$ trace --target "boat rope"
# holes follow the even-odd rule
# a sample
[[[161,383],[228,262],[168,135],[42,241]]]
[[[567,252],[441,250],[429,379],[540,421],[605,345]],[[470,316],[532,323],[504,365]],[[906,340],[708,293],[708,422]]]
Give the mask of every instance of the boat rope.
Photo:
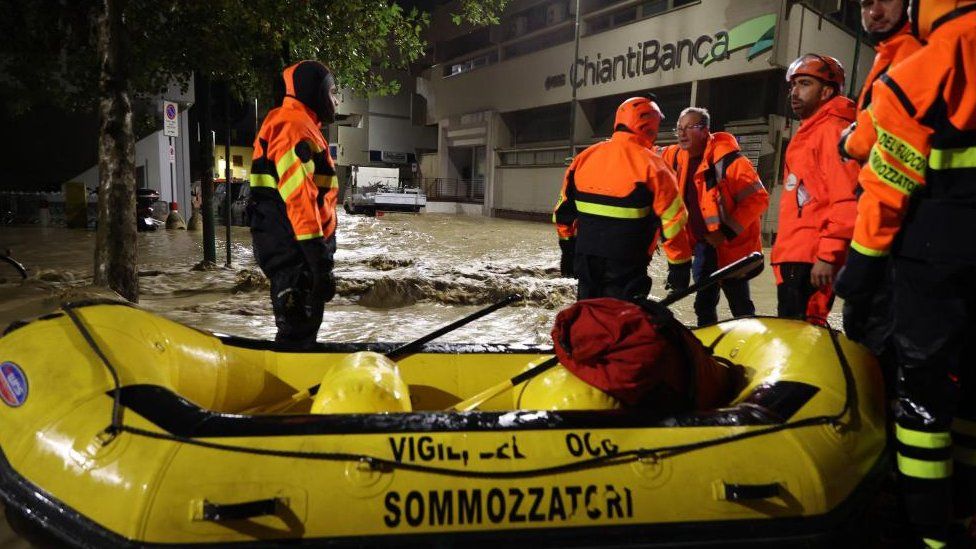
[[[62,308],[88,344],[109,371],[113,380],[114,388],[113,402],[110,425],[103,432],[105,436],[101,441],[104,446],[113,440],[123,428],[122,409],[120,389],[121,385],[117,371],[97,344],[89,331],[81,319],[74,310],[75,307],[70,304],[65,304]]]
[[[782,431],[820,425],[840,426],[843,417],[855,411],[854,375],[839,340],[837,331],[827,328],[845,383],[845,399],[842,408],[836,414],[816,416],[722,437],[692,443],[651,448],[639,448],[558,465],[513,471],[462,470],[416,463],[408,463],[370,455],[353,453],[276,450],[220,443],[139,428],[123,424],[120,384],[117,372],[71,307],[65,306],[65,311],[112,375],[114,386],[114,398],[111,424],[105,431],[110,437],[106,444],[123,432],[139,436],[217,450],[264,456],[323,461],[356,462],[366,465],[372,470],[383,472],[399,470],[453,477],[496,479],[515,479],[572,472],[618,465],[639,461],[657,461],[695,451],[776,433]]]

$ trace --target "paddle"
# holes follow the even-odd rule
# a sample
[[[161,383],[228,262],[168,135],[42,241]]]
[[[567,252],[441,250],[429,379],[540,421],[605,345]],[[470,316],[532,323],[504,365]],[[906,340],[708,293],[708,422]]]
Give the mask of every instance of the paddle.
[[[738,278],[748,275],[762,264],[763,258],[762,254],[754,251],[752,254],[716,271],[710,276],[694,284],[683,290],[671,293],[660,301],[661,305],[668,306],[688,296],[728,278]],[[489,388],[451,407],[447,411],[470,411],[492,398],[519,384],[535,377],[549,370],[559,363],[558,357],[554,356],[513,377]]]
[[[418,352],[427,343],[432,340],[513,303],[522,300],[523,296],[517,293],[509,295],[502,300],[468,315],[452,323],[385,353],[386,358],[396,361]],[[252,413],[257,410],[264,410],[264,413],[276,413],[281,412],[306,399],[315,396],[320,388],[321,384],[316,384],[310,388],[294,394],[287,400],[276,403],[266,408],[262,406],[249,409],[243,413]]]

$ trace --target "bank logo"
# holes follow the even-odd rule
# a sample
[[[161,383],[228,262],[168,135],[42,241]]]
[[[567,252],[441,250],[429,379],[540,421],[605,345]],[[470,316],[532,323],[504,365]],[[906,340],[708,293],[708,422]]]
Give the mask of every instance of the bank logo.
[[[569,72],[571,84],[577,88],[608,83],[618,80],[650,75],[659,71],[666,72],[686,66],[700,65],[704,67],[729,59],[732,53],[747,48],[746,58],[750,61],[773,48],[777,14],[767,14],[746,21],[728,30],[720,30],[711,35],[707,34],[692,38],[684,38],[672,43],[663,43],[655,39],[639,42],[616,55],[603,56],[599,51],[593,59],[588,55],[576,60]],[[555,87],[555,76],[549,76],[546,80],[546,90]]]
[[[12,362],[3,362],[0,366],[0,398],[6,404],[11,407],[19,407],[26,401],[28,394],[28,383],[25,375],[19,366]]]

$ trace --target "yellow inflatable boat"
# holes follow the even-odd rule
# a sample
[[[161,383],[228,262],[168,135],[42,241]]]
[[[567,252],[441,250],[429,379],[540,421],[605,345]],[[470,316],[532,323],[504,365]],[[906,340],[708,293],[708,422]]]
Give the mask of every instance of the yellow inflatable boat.
[[[309,405],[280,414],[251,413],[319,382],[354,352],[390,350],[390,345],[330,344],[310,353],[276,353],[268,343],[204,333],[123,304],[90,303],[11,327],[0,341],[0,495],[17,523],[42,530],[63,544],[104,547],[229,544],[498,545],[567,546],[593,544],[657,546],[824,540],[855,519],[883,469],[885,437],[883,384],[873,357],[838,333],[797,321],[766,318],[740,319],[697,330],[696,335],[717,354],[745,367],[750,382],[727,407],[714,412],[662,418],[625,410],[570,410],[563,395],[554,395],[547,411],[519,405],[532,388],[520,386],[468,413],[442,411],[548,356],[546,348],[473,345],[431,345],[398,363],[397,383],[386,383],[395,412],[310,414]],[[348,396],[371,388],[346,386]]]

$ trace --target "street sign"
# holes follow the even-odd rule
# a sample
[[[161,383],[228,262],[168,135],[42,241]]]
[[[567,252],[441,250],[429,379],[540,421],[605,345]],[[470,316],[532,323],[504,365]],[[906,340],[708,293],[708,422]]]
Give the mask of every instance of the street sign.
[[[168,158],[170,163],[174,163],[175,161],[175,148],[172,144],[168,146]]]
[[[179,137],[178,111],[179,112],[177,103],[168,101],[164,101],[163,111],[164,135],[171,137]]]

